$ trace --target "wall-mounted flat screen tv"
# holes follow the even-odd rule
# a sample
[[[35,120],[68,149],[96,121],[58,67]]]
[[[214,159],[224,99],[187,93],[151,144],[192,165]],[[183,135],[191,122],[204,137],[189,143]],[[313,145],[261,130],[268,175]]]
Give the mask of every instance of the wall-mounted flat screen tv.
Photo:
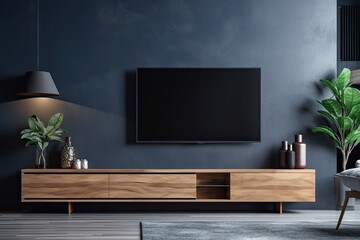
[[[261,120],[261,68],[138,68],[136,79],[136,142],[141,143],[222,143],[245,142],[258,142],[262,139],[260,126]]]

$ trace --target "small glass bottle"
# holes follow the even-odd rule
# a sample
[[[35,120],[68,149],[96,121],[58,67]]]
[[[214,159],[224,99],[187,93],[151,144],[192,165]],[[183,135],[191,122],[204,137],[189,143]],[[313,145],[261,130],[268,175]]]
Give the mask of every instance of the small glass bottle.
[[[88,163],[87,159],[81,159],[81,169],[88,169]]]
[[[81,169],[81,160],[80,159],[76,159],[73,161],[73,165],[72,168],[75,169]]]

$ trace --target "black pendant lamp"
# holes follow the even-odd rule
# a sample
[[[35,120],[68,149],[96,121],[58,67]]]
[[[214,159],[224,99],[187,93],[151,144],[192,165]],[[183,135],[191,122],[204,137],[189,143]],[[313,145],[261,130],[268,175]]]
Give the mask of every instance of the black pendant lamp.
[[[50,73],[45,71],[39,71],[39,0],[37,0],[37,67],[38,71],[30,71],[26,73],[25,77],[26,85],[24,91],[17,94],[19,95],[33,97],[40,97],[59,96],[59,93],[52,77]]]
[[[59,96],[59,93],[51,75],[49,72],[41,71],[30,71],[26,73],[25,78],[26,83],[25,90],[24,92],[17,94],[19,95],[33,97],[38,97]]]

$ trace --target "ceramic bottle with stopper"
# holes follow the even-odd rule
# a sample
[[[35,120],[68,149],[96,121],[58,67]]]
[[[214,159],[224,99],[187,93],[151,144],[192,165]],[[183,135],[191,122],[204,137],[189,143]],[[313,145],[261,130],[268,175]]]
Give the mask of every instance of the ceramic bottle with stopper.
[[[282,141],[282,147],[280,151],[280,157],[279,164],[279,168],[284,169],[286,168],[286,163],[285,165],[286,159],[286,153],[288,149],[288,141]]]
[[[295,168],[298,169],[305,169],[306,167],[306,145],[303,141],[303,138],[301,134],[297,134],[296,136],[295,134],[295,143],[294,141],[293,146],[295,153]]]
[[[286,156],[285,161],[285,165],[287,169],[294,169],[295,167],[295,151],[294,153],[292,144],[289,144],[288,147],[288,149],[285,154]]]

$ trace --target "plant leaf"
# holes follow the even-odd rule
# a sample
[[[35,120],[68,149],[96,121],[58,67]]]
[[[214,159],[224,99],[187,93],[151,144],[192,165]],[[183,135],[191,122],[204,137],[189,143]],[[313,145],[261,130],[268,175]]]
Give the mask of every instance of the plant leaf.
[[[25,146],[26,147],[30,146],[31,145],[35,144],[35,142],[34,142],[30,140],[30,141],[27,142]]]
[[[32,133],[26,133],[22,135],[21,138],[22,139],[29,138],[31,134]]]
[[[337,117],[341,116],[342,112],[342,109],[340,104],[334,99],[326,99],[322,101],[318,101],[328,112]]]
[[[340,74],[339,74],[338,78],[335,79],[334,83],[339,91],[343,90],[348,86],[350,79],[351,72],[348,68],[344,68]]]
[[[38,128],[40,131],[44,133],[45,131],[45,126],[43,122],[38,118],[37,119],[34,123]]]
[[[328,88],[334,95],[338,95],[338,91],[336,86],[332,81],[324,79],[320,80],[320,82]]]
[[[35,142],[43,142],[43,141],[40,137],[36,136],[30,136],[28,139]]]
[[[63,121],[63,114],[61,113],[57,113],[53,115],[50,119],[48,123],[48,126],[53,126],[53,128],[49,133],[49,135],[52,135],[55,131],[59,129]]]
[[[360,130],[356,129],[352,131],[346,136],[345,140],[345,144],[347,145],[352,142],[357,141],[360,137]]]
[[[36,131],[37,129],[35,124],[34,121],[36,121],[36,118],[33,116],[29,118],[28,121],[29,128],[33,131]]]
[[[353,120],[355,120],[360,114],[360,104],[354,106],[353,107],[350,112],[348,116]]]
[[[360,138],[356,140],[353,146],[353,147],[357,146],[360,142]]]
[[[29,133],[33,130],[29,129],[25,129],[20,132],[21,135],[27,133]]]
[[[48,126],[54,126],[52,127],[60,126],[63,120],[63,114],[61,113],[55,113],[50,119],[48,123]]]
[[[334,115],[332,115],[328,112],[321,110],[319,110],[318,113],[319,113],[328,119],[333,123],[335,123],[336,119],[332,116]]]
[[[50,142],[45,142],[44,141],[42,150],[46,149],[48,147],[49,143]]]
[[[354,129],[358,129],[360,126],[360,114],[356,116],[354,120]]]
[[[343,99],[344,103],[348,112],[349,113],[350,113],[353,107],[360,104],[360,91],[357,89],[352,87],[348,87],[344,90]]]
[[[54,126],[48,125],[46,128],[47,132],[50,133],[54,128]]]
[[[54,135],[48,137],[50,141],[51,140],[54,140],[62,142],[63,141],[61,137]]]
[[[319,127],[315,127],[311,130],[315,133],[322,133],[328,136],[332,139],[338,142],[338,138],[334,132],[330,127],[326,126],[317,126]]]
[[[353,123],[353,120],[351,118],[347,117],[339,117],[338,120],[340,128],[345,132],[347,132],[349,130]]]

